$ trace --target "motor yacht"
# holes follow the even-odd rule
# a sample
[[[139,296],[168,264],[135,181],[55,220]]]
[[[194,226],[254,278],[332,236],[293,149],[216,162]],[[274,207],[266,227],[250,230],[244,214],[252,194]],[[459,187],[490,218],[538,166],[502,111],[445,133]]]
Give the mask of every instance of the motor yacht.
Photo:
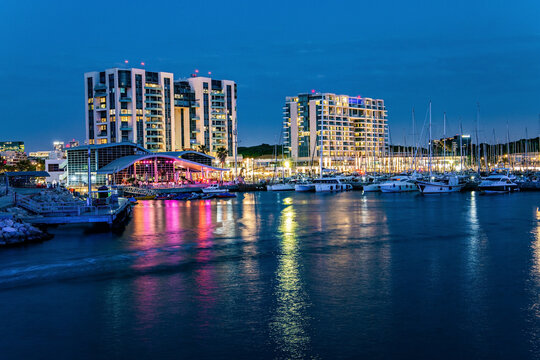
[[[418,191],[418,189],[414,180],[414,179],[407,175],[401,175],[392,177],[387,181],[380,184],[380,190],[385,193],[392,193],[405,192]]]
[[[483,181],[478,185],[478,189],[483,192],[488,193],[505,193],[509,192],[518,191],[518,185],[511,180],[507,175],[493,174],[481,180]]]
[[[362,188],[364,192],[381,192],[381,185],[386,179],[387,178],[378,177],[380,178],[373,177],[369,177],[367,182],[364,183]]]
[[[422,194],[439,194],[444,193],[459,192],[463,188],[465,184],[459,182],[459,178],[455,175],[451,175],[434,181],[416,181],[416,185]]]
[[[315,185],[313,182],[306,181],[303,181],[295,184],[295,191],[298,192],[316,192]]]
[[[352,190],[352,185],[343,183],[337,178],[333,177],[331,178],[324,178],[316,179],[312,182],[315,186],[315,192],[324,192],[343,191]]]

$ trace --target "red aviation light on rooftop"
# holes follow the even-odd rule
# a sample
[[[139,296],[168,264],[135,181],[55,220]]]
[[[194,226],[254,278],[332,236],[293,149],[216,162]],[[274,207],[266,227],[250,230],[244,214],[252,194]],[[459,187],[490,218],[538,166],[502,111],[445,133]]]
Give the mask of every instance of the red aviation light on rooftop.
[[[314,89],[312,89],[311,92],[313,94],[315,94],[316,90]]]
[[[141,62],[141,65],[144,66],[145,66],[145,62]]]
[[[198,73],[200,71],[197,69],[195,69],[195,73]]]
[[[208,75],[211,75],[213,73],[210,71],[209,70]]]
[[[127,64],[128,64],[129,61],[128,60],[124,60],[124,63]]]

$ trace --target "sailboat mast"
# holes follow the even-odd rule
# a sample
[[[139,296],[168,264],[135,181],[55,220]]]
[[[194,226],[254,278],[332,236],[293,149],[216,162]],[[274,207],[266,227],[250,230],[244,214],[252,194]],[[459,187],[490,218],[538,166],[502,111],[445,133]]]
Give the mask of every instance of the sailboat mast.
[[[525,130],[525,159],[524,166],[527,167],[528,165],[528,132],[526,127]]]
[[[479,129],[479,103],[477,103],[477,107],[476,126],[476,136],[475,134],[476,140],[476,153],[477,167],[477,171],[479,175],[480,173],[480,151],[479,134],[478,135]]]
[[[413,148],[415,148],[415,150],[413,160],[413,165],[415,173],[417,169],[416,164],[416,154],[417,152],[416,147],[417,149],[415,138],[415,115],[414,106],[412,110],[412,116],[413,134]]]
[[[324,110],[324,94],[321,99],[321,114],[320,133],[320,167],[319,165],[320,171],[320,177],[322,180],[323,174],[323,130]]]
[[[507,123],[507,152],[508,162],[512,169],[513,171],[513,164],[511,160],[510,150],[509,133],[509,129],[508,120]]]
[[[463,171],[463,156],[462,152],[463,150],[463,145],[462,141],[463,137],[463,133],[461,119],[460,120],[460,171]]]
[[[444,139],[443,140],[443,172],[446,172],[446,112],[444,112],[443,123],[443,135]]]
[[[429,165],[428,163],[429,170],[429,174],[431,178],[432,172],[432,116],[431,107],[432,105],[430,100],[429,105],[429,138],[428,142],[429,152]]]

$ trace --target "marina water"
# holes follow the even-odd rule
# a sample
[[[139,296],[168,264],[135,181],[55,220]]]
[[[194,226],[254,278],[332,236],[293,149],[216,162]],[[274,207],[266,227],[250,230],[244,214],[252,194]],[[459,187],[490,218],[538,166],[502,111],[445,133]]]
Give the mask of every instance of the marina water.
[[[360,192],[334,194],[261,192],[240,194],[236,199],[186,201],[141,201],[134,209],[132,221],[118,233],[83,233],[79,227],[54,228],[55,239],[41,244],[2,250],[0,254],[0,359],[85,359],[108,358],[126,359],[237,358],[379,358],[452,359],[459,358],[514,359],[539,359],[540,331],[540,198],[535,192],[485,197],[475,192],[426,197],[416,193],[364,195]]]

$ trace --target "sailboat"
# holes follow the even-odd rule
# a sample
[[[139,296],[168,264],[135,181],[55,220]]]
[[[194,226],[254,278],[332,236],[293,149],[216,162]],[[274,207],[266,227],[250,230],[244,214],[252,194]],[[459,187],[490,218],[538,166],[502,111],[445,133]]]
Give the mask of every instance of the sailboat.
[[[433,182],[432,171],[432,123],[431,102],[430,100],[429,107],[429,181],[417,181],[416,184],[419,190],[423,194],[437,194],[444,193],[459,192],[463,188],[464,184],[460,184],[458,176],[453,175],[449,175],[443,178]],[[444,128],[446,128],[446,113],[444,116]],[[444,149],[444,154],[445,156],[446,149]]]
[[[285,179],[285,175],[283,167],[284,161],[283,144],[282,147],[282,178],[281,182],[277,183],[275,181],[275,174],[277,167],[277,143],[275,146],[275,155],[274,162],[275,160],[274,170],[274,174],[273,183],[268,185],[267,186],[267,191],[294,191],[295,187],[294,183],[286,182]],[[281,140],[281,135],[280,137],[280,142]]]

